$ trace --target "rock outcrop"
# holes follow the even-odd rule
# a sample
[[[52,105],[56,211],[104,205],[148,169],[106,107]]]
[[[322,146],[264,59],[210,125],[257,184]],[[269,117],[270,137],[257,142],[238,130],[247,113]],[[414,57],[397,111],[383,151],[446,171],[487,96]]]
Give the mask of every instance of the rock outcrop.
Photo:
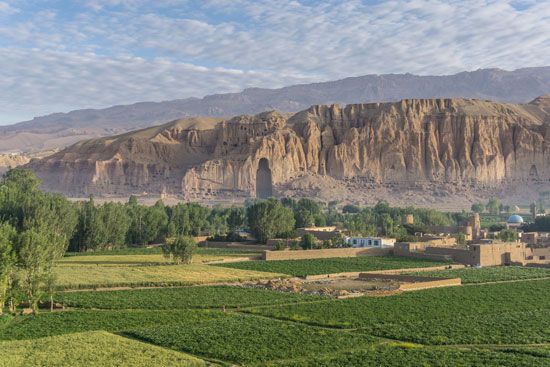
[[[71,194],[119,195],[165,192],[191,199],[201,199],[255,196],[258,165],[262,157],[267,160],[275,193],[307,192],[309,188],[318,187],[327,197],[343,188],[357,196],[380,187],[403,188],[419,187],[423,189],[438,186],[451,193],[463,190],[497,189],[524,185],[529,182],[548,183],[550,179],[550,102],[548,97],[540,97],[531,103],[522,105],[465,99],[413,99],[392,103],[351,104],[344,107],[337,105],[317,105],[289,116],[276,112],[266,112],[253,116],[240,116],[229,119],[187,119],[114,137],[95,139],[79,143],[39,161],[32,161],[29,165],[43,180],[45,189]]]

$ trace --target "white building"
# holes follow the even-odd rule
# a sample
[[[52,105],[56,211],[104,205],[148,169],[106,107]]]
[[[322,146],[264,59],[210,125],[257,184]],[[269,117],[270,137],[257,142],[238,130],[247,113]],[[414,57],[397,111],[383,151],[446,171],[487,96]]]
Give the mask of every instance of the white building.
[[[394,247],[396,240],[393,238],[371,237],[346,237],[345,242],[355,248],[383,248]]]

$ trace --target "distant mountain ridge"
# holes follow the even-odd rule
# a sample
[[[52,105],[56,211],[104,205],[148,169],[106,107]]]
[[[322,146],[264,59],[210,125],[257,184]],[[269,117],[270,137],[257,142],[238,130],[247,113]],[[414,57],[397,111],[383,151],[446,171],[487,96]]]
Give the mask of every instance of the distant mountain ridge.
[[[410,74],[367,75],[326,82],[296,85],[277,89],[250,88],[238,93],[215,94],[200,98],[191,98],[160,102],[142,102],[130,105],[115,106],[103,109],[86,109],[37,117],[32,120],[6,126],[0,126],[0,153],[19,151],[33,151],[63,147],[84,139],[111,135],[150,126],[185,117],[198,116],[218,117],[257,113],[268,110],[294,112],[305,109],[311,105],[338,103],[342,104],[397,101],[406,98],[452,98],[457,97],[495,100],[504,102],[525,103],[541,95],[550,93],[550,66],[518,69],[513,71],[497,69],[486,69],[441,76],[421,76]]]

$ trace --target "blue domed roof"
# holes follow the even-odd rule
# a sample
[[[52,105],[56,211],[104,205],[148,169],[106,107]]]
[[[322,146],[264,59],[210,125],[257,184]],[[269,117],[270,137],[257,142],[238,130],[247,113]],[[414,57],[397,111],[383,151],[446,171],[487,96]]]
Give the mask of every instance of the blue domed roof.
[[[508,218],[507,223],[514,224],[519,224],[524,222],[523,218],[520,216],[516,214],[512,215]]]

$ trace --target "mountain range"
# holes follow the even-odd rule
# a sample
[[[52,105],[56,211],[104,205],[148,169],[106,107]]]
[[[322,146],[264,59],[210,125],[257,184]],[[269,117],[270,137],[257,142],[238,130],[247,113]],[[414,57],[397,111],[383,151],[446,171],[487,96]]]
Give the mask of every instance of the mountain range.
[[[191,98],[160,102],[143,102],[100,109],[84,109],[38,117],[31,120],[0,127],[0,153],[31,152],[62,148],[81,140],[104,136],[109,136],[182,118],[195,116],[224,117],[274,110],[285,112],[296,112],[316,104],[382,102],[389,102],[407,98],[446,98],[455,97],[485,99],[504,102],[526,103],[538,96],[550,93],[550,67],[535,67],[507,71],[499,69],[486,69],[441,76],[423,76],[407,74],[368,75],[327,82],[297,85],[276,89],[250,88],[241,92],[210,95],[203,98]]]

